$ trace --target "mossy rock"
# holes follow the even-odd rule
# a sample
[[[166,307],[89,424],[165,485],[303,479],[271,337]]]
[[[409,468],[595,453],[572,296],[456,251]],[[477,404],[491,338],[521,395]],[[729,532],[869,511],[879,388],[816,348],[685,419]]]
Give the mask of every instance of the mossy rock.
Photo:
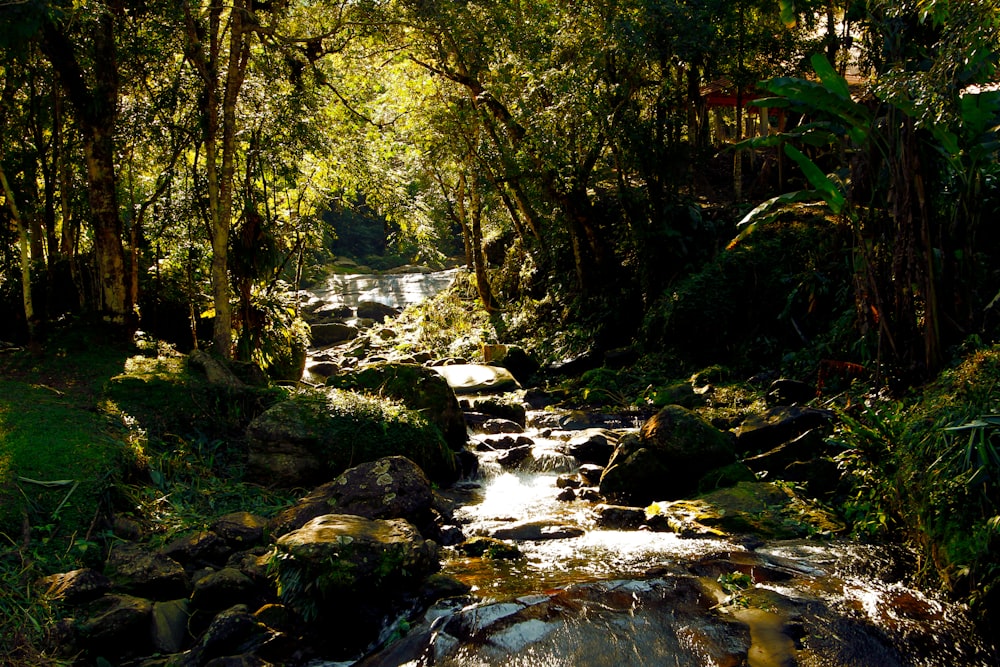
[[[252,418],[286,395],[281,388],[250,386],[242,383],[233,385],[213,384],[203,375],[191,370],[184,356],[149,358],[136,356],[126,360],[125,373],[109,378],[104,393],[105,408],[113,414],[120,414],[145,432],[149,438],[157,438],[169,433],[189,434],[194,433],[218,436],[241,433]]]
[[[476,557],[491,560],[514,560],[523,558],[523,554],[516,545],[506,541],[489,537],[482,536],[470,539],[455,547],[458,552],[468,557]]]
[[[464,417],[455,394],[444,378],[433,370],[414,364],[386,363],[369,366],[357,372],[333,376],[328,379],[327,386],[398,400],[409,409],[419,411],[440,430],[449,446],[456,451],[463,449],[468,439]]]
[[[253,421],[248,428],[251,473],[272,484],[287,486],[303,486],[331,479],[352,466],[394,455],[405,456],[418,465],[433,482],[449,483],[458,478],[454,452],[449,448],[440,431],[419,412],[387,399],[378,399],[354,392],[328,388],[305,391],[269,409]]]
[[[601,479],[600,490],[603,495],[616,501],[645,505],[656,499],[677,499],[692,495],[698,491],[699,480],[710,471],[731,464],[735,459],[731,438],[708,423],[695,413],[680,406],[673,405],[666,407],[644,424],[638,437],[625,437],[621,439]]]

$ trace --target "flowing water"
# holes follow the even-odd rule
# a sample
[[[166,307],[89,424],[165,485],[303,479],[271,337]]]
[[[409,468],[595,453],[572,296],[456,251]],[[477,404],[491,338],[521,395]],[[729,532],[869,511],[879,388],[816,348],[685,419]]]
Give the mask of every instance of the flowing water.
[[[558,477],[576,472],[577,462],[561,452],[572,432],[529,429],[533,454],[514,470],[500,466],[497,452],[481,453],[481,473],[449,492],[459,504],[454,516],[469,537],[531,522],[571,536],[561,538],[516,540],[523,558],[508,560],[463,557],[456,549],[446,549],[444,571],[471,586],[471,596],[440,602],[405,638],[360,664],[367,665],[403,665],[567,667],[574,666],[747,665],[751,667],[945,665],[994,665],[993,653],[976,633],[963,608],[937,599],[907,584],[908,558],[902,551],[845,540],[749,541],[735,538],[694,539],[645,530],[607,530],[597,525],[593,501],[559,499]],[[743,574],[741,588],[725,585]]]
[[[358,663],[368,667],[414,666],[601,667],[660,665],[780,667],[856,667],[996,665],[993,649],[977,634],[964,609],[909,585],[912,564],[905,551],[840,539],[774,541],[740,538],[692,539],[665,532],[605,529],[598,524],[593,500],[560,500],[559,477],[577,473],[577,460],[565,453],[567,441],[577,432],[551,411],[529,415],[531,454],[515,466],[501,464],[503,452],[480,452],[480,475],[443,492],[456,502],[455,518],[465,535],[513,535],[523,557],[511,560],[463,557],[455,548],[446,548],[443,571],[469,585],[472,594],[439,602],[418,621],[397,619],[386,629],[405,636]],[[355,305],[363,299],[399,307],[414,303],[450,284],[456,272],[391,276],[333,276],[312,294],[334,305]],[[614,424],[618,436],[639,424]]]

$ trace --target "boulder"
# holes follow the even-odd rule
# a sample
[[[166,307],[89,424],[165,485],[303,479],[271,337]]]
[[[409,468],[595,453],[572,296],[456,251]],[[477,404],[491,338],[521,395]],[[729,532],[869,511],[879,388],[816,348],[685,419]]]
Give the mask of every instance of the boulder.
[[[104,574],[89,568],[85,568],[63,573],[50,575],[40,580],[39,584],[46,597],[64,602],[71,605],[86,603],[103,595],[111,589],[111,582]]]
[[[750,416],[743,421],[737,430],[736,445],[738,451],[744,456],[766,451],[795,438],[810,430],[816,429],[826,436],[832,429],[834,414],[828,410],[795,406],[778,406],[769,409],[764,413]]]
[[[231,513],[220,517],[211,524],[211,531],[226,541],[230,547],[244,549],[258,544],[262,541],[268,522],[266,518],[247,512],[242,511]]]
[[[150,630],[153,603],[146,599],[127,595],[108,594],[97,599],[79,610],[75,629],[81,646],[89,650],[93,655],[102,657],[108,660],[119,661],[126,658],[147,655],[152,652],[152,639]]]
[[[142,545],[129,543],[117,544],[111,551],[106,568],[117,588],[130,594],[162,600],[176,599],[187,596],[190,586],[186,573],[179,562],[161,553],[152,552]]]
[[[477,430],[484,434],[492,435],[503,434],[512,434],[523,433],[524,429],[522,425],[512,420],[499,418],[488,418],[480,424]]]
[[[359,333],[357,328],[340,322],[329,322],[310,325],[312,346],[320,347],[344,342],[355,339]]]
[[[416,528],[404,519],[374,520],[354,515],[329,514],[312,519],[302,527],[283,536],[276,542],[275,571],[282,599],[307,619],[315,618],[350,599],[352,609],[357,601],[374,594],[399,594],[408,587],[416,586],[423,578],[439,569],[438,549],[435,543],[424,539]]]
[[[574,436],[567,444],[567,453],[582,463],[595,464],[603,466],[607,465],[614,451],[618,437],[613,433],[604,429],[587,429],[578,435]]]
[[[579,537],[585,533],[584,529],[577,526],[569,525],[546,519],[521,521],[490,530],[489,536],[495,539],[518,541],[541,541]]]
[[[679,406],[667,406],[644,424],[638,436],[628,435],[622,438],[601,478],[600,494],[617,501],[632,504],[645,505],[657,498],[677,499],[695,493],[700,479],[711,470],[733,463],[735,456],[730,437],[709,424],[696,414]]]
[[[804,382],[785,378],[780,378],[771,383],[766,393],[765,400],[768,406],[785,406],[806,403],[817,396],[817,390],[815,386]]]
[[[433,521],[431,484],[421,469],[406,457],[392,456],[350,468],[333,481],[317,488],[295,505],[279,513],[272,521],[272,531],[279,536],[300,528],[316,517],[333,512],[360,516],[370,519],[404,519],[421,528]]]
[[[428,368],[414,364],[384,363],[365,367],[360,371],[333,376],[327,382],[328,386],[397,400],[411,410],[417,411],[440,430],[449,446],[457,451],[464,447],[468,438],[464,416],[454,392],[439,374]]]
[[[195,582],[191,598],[191,604],[198,609],[219,610],[225,609],[239,603],[254,603],[259,604],[262,600],[261,594],[256,588],[252,580],[236,568],[227,567],[202,577]]]
[[[219,614],[214,618],[197,645],[191,652],[198,665],[208,665],[216,661],[212,659],[226,656],[235,656],[250,652],[262,646],[273,637],[273,633],[250,612],[245,605],[235,605]],[[251,658],[251,662],[242,664],[261,665],[269,664],[257,658]]]
[[[644,509],[633,507],[600,504],[595,507],[596,522],[599,527],[612,530],[637,529],[646,522],[646,515]]]
[[[764,453],[745,458],[743,462],[754,471],[759,473],[765,471],[779,476],[791,463],[808,461],[822,454],[825,444],[823,434],[818,430],[813,429]]]
[[[250,473],[266,484],[285,486],[305,486],[338,475],[352,465],[393,455],[405,456],[420,466],[429,478],[440,483],[450,483],[457,478],[455,456],[438,429],[420,413],[391,402],[337,389],[320,389],[303,392],[272,407],[251,422],[248,428]]]
[[[521,389],[519,384],[511,372],[504,368],[495,366],[472,364],[456,364],[445,366],[437,366],[432,368],[444,377],[456,394],[485,394],[502,393]]]
[[[152,610],[152,625],[151,634],[153,649],[157,652],[163,654],[177,653],[183,649],[187,638],[187,625],[190,614],[187,600],[181,599],[154,603]]]
[[[363,319],[370,319],[379,322],[396,317],[400,313],[397,309],[381,303],[373,301],[360,301],[357,307],[357,317]]]
[[[221,565],[229,557],[231,550],[227,542],[211,531],[197,531],[178,537],[161,550],[162,554],[186,566],[193,567],[214,566]]]

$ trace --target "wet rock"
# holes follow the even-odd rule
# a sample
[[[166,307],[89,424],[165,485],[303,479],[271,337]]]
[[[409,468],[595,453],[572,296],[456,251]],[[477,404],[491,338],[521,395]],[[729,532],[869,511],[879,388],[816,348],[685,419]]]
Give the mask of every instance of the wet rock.
[[[602,466],[606,466],[610,460],[618,440],[614,433],[605,429],[588,429],[573,438],[567,443],[566,452],[582,463],[595,464]]]
[[[109,660],[116,660],[150,654],[152,650],[150,627],[153,604],[147,599],[125,595],[109,594],[97,599],[80,610],[76,629],[81,645],[89,650],[94,655],[103,657]]]
[[[432,367],[445,378],[456,394],[484,394],[508,392],[520,389],[520,385],[509,371],[501,367],[471,364],[439,366]]]
[[[508,345],[502,359],[498,360],[496,363],[505,368],[517,379],[519,383],[527,383],[540,368],[540,364],[537,360],[521,347]]]
[[[730,438],[694,413],[679,406],[667,406],[644,424],[639,436],[627,435],[620,441],[610,462],[601,479],[600,490],[604,496],[633,504],[644,505],[658,498],[676,499],[695,493],[700,478],[713,469],[727,465],[736,459]]]
[[[506,541],[492,537],[475,537],[457,546],[457,552],[469,557],[479,557],[494,560],[509,560],[522,558],[523,554],[517,546]]]
[[[107,566],[111,573],[112,580],[119,589],[130,594],[162,600],[176,599],[187,596],[190,586],[187,576],[182,565],[168,556],[158,553],[151,552],[143,545],[124,543],[115,546],[110,553]]]
[[[472,588],[467,584],[453,577],[438,573],[429,576],[423,581],[420,587],[419,594],[421,598],[431,603],[437,602],[442,599],[468,595]]]
[[[566,488],[573,489],[579,488],[582,484],[581,480],[577,476],[560,475],[556,481],[557,488],[564,489]]]
[[[370,319],[379,322],[396,317],[400,313],[397,309],[375,301],[360,301],[357,307],[357,318]]]
[[[231,548],[245,549],[260,543],[263,538],[268,522],[266,518],[247,512],[234,512],[218,518],[211,524],[211,531],[223,539]]]
[[[357,599],[373,592],[395,591],[418,582],[439,568],[437,546],[432,542],[424,539],[410,523],[402,519],[372,520],[353,515],[329,514],[312,520],[301,528],[285,535],[276,542],[276,572],[283,600],[298,610],[314,616],[316,608],[338,604],[344,599]]]
[[[451,546],[459,544],[465,541],[466,537],[460,527],[453,525],[447,525],[440,528],[438,539],[441,546]]]
[[[477,476],[479,469],[479,459],[473,451],[466,450],[455,453],[455,460],[460,479],[471,479]]]
[[[832,428],[834,415],[831,411],[797,406],[780,406],[769,409],[764,413],[749,417],[742,422],[737,431],[737,449],[743,456],[769,450],[793,439],[813,429],[825,436],[829,434]]]
[[[532,438],[522,435],[514,435],[503,434],[499,435],[490,435],[478,436],[476,439],[478,445],[486,446],[479,451],[509,450],[518,447],[532,446],[534,444]]]
[[[570,488],[564,488],[557,494],[556,499],[563,502],[568,502],[572,501],[576,499],[576,493],[574,489]]]
[[[432,491],[430,482],[419,467],[405,457],[393,456],[350,468],[332,482],[319,486],[293,506],[282,511],[272,520],[271,527],[275,535],[282,535],[302,527],[316,517],[332,513],[357,515],[372,519],[403,518],[420,527],[431,522]]]
[[[199,567],[207,565],[222,565],[231,553],[228,543],[212,531],[197,531],[177,538],[160,550],[162,554],[188,567]]]
[[[785,378],[780,378],[771,383],[765,396],[766,403],[770,406],[787,406],[806,403],[817,396],[816,386],[803,382]]]
[[[532,446],[517,446],[502,452],[497,458],[497,462],[504,468],[515,468],[522,465],[532,457]]]
[[[262,597],[252,580],[237,569],[227,567],[203,577],[197,580],[194,585],[191,600],[192,605],[200,609],[212,609],[216,610],[228,608],[238,604],[259,603]]]
[[[253,420],[248,428],[250,472],[265,483],[286,486],[311,485],[341,473],[350,465],[373,460],[389,455],[403,455],[414,461],[432,480],[449,484],[457,478],[454,455],[438,429],[418,413],[352,392],[327,388],[302,393],[272,407]]]
[[[602,476],[605,470],[603,466],[588,463],[580,466],[578,470],[578,474],[584,485],[589,486],[597,486],[600,482]]]
[[[665,517],[671,529],[680,534],[693,535],[750,534],[766,539],[787,539],[807,536],[817,532],[836,533],[845,530],[844,523],[827,510],[798,496],[789,488],[765,482],[742,482],[733,487],[712,492],[698,499],[655,503],[647,509],[647,513]]]
[[[597,503],[604,502],[605,498],[596,490],[591,488],[585,488],[580,491],[578,495],[579,499],[590,502]]]
[[[646,514],[644,510],[639,508],[602,504],[595,506],[595,512],[597,516],[597,525],[603,528],[614,530],[635,529],[644,524],[646,520]]]
[[[339,375],[328,379],[328,386],[396,399],[410,409],[418,412],[438,428],[451,448],[457,451],[462,449],[468,440],[465,418],[454,392],[439,374],[428,368],[416,364],[387,363],[368,366],[359,371]]]
[[[308,371],[314,375],[321,377],[329,377],[337,373],[341,370],[341,366],[334,361],[320,361],[307,367]]]
[[[165,654],[179,653],[185,646],[187,641],[187,627],[189,615],[188,601],[182,599],[154,603],[152,609],[152,649],[158,653]]]
[[[580,527],[544,520],[528,520],[489,530],[489,536],[501,540],[526,541],[538,541],[564,539],[578,537],[586,532]]]
[[[499,418],[489,418],[478,426],[478,431],[484,434],[492,435],[501,434],[516,434],[523,433],[524,429],[522,425],[512,420]]]
[[[45,591],[45,596],[50,599],[62,601],[70,605],[76,605],[85,603],[100,597],[111,589],[111,581],[101,573],[89,568],[85,568],[63,573],[51,575],[40,580],[39,587]]]

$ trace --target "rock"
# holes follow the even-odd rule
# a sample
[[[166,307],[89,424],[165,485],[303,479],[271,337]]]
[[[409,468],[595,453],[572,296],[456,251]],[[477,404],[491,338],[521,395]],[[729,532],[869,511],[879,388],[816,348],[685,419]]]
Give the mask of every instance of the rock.
[[[578,537],[586,532],[582,529],[576,526],[562,524],[549,520],[544,519],[540,520],[528,520],[489,530],[489,536],[495,539],[519,541],[538,541],[564,539]]]
[[[468,595],[471,590],[471,586],[455,578],[444,574],[437,573],[429,576],[423,581],[420,587],[420,597],[431,604],[442,599]]]
[[[327,323],[318,323],[310,326],[311,336],[311,344],[315,347],[321,347],[345,342],[357,338],[359,331],[357,327],[338,322],[331,322]]]
[[[780,378],[771,383],[765,396],[766,403],[770,406],[787,406],[806,403],[817,396],[816,387],[804,382],[784,378]]]
[[[417,411],[440,430],[449,446],[456,451],[462,450],[468,439],[465,419],[454,392],[439,374],[428,368],[414,364],[386,363],[366,367],[357,372],[338,375],[329,379],[328,386],[360,392],[375,396],[394,398],[410,409]]]
[[[831,411],[805,407],[790,406],[779,406],[767,410],[764,414],[750,416],[742,422],[737,431],[737,450],[745,455],[767,451],[799,436],[807,431],[815,429],[825,435],[829,434],[833,423],[834,415]]]
[[[512,560],[524,557],[519,548],[514,544],[492,537],[475,537],[457,546],[457,552],[469,557],[479,557],[491,560]]]
[[[307,369],[313,375],[327,378],[339,372],[341,369],[340,365],[334,361],[319,361],[308,366]]]
[[[532,457],[532,452],[533,448],[530,446],[517,446],[504,451],[497,457],[497,461],[503,468],[514,468],[520,466]]]
[[[391,455],[402,455],[414,461],[433,481],[449,484],[458,477],[454,455],[438,429],[417,412],[383,401],[336,389],[320,389],[299,394],[287,401],[277,404],[252,421],[248,429],[250,471],[267,484],[285,486],[309,485],[339,474],[350,466]]]
[[[613,530],[636,529],[646,522],[645,510],[638,508],[603,504],[599,504],[594,508],[597,515],[597,525],[603,528]]]
[[[162,554],[188,567],[218,566],[224,563],[231,553],[231,549],[225,541],[212,531],[199,531],[179,537],[160,550]]]
[[[125,595],[108,594],[97,599],[80,610],[76,627],[81,644],[95,655],[110,660],[118,661],[127,658],[151,654],[152,650],[150,627],[153,603],[146,599]]]
[[[373,520],[347,514],[329,514],[312,519],[304,526],[281,537],[276,543],[276,575],[283,600],[308,618],[315,617],[316,612],[331,605],[339,605],[346,599],[356,600],[374,592],[395,593],[415,584],[439,568],[437,546],[431,541],[425,540],[411,524],[403,519]]]
[[[226,562],[226,567],[237,569],[259,585],[270,586],[271,582],[268,576],[267,568],[270,562],[271,552],[269,547],[257,546],[245,551],[235,552]]]
[[[679,406],[667,406],[644,424],[639,436],[628,435],[622,438],[601,478],[600,493],[606,497],[639,505],[645,505],[657,498],[677,499],[697,492],[699,480],[711,470],[727,465],[735,460],[730,437],[707,423],[696,414]]]
[[[524,405],[516,398],[517,394],[503,394],[499,395],[477,396],[467,396],[462,399],[461,404],[468,415],[471,410],[497,419],[504,419],[514,422],[523,428],[526,426],[526,411]]]
[[[657,387],[652,396],[653,405],[657,407],[663,407],[669,405],[678,405],[690,409],[704,403],[702,396],[696,393],[690,382],[679,382],[661,387]]]
[[[610,431],[595,428],[586,430],[569,441],[567,445],[567,453],[582,463],[606,466],[610,460],[615,448],[618,438]]]
[[[187,626],[189,615],[188,600],[181,599],[154,603],[152,610],[152,647],[154,651],[164,654],[171,654],[180,652],[185,646],[187,639]]]
[[[211,531],[221,538],[232,548],[245,549],[258,544],[262,541],[268,522],[266,518],[246,512],[234,512],[218,518],[211,525]]]
[[[482,433],[491,435],[502,434],[514,434],[523,433],[524,429],[522,425],[514,421],[508,419],[494,418],[490,418],[480,424],[478,430]]]
[[[456,394],[480,394],[501,393],[520,389],[520,385],[511,373],[506,369],[495,366],[469,364],[432,367],[435,371],[441,374],[452,388]]]
[[[55,574],[42,578],[39,582],[39,587],[44,591],[47,598],[54,600],[59,600],[70,605],[82,604],[98,598],[108,592],[111,588],[111,581],[101,573],[89,568],[85,568],[59,574]]]
[[[808,461],[823,453],[825,443],[823,434],[819,430],[813,429],[804,433],[793,440],[781,444],[765,453],[745,458],[743,462],[754,471],[759,473],[765,471],[778,476],[790,464],[801,461]]]
[[[515,436],[504,434],[503,435],[487,436],[481,436],[475,439],[479,445],[485,445],[481,448],[477,447],[480,451],[485,451],[508,450],[517,447],[531,447],[534,443],[532,439],[524,435]]]
[[[827,458],[816,458],[808,461],[794,462],[786,467],[781,476],[783,480],[804,483],[807,493],[815,498],[820,498],[834,492],[841,479],[841,471],[836,462]]]
[[[539,370],[540,366],[539,362],[521,347],[507,345],[503,358],[496,363],[505,368],[516,378],[518,382],[523,384],[528,382]]]
[[[432,521],[432,497],[431,484],[420,468],[404,457],[394,456],[350,468],[333,481],[318,487],[295,505],[279,513],[272,521],[272,529],[275,535],[281,535],[300,528],[316,517],[331,513],[350,514],[372,519],[405,519],[417,526],[424,526]]]
[[[797,496],[790,488],[764,482],[741,482],[733,487],[716,490],[698,499],[653,503],[646,512],[664,517],[675,532],[691,535],[718,534],[751,534],[763,539],[788,539],[805,536],[818,532],[836,533],[845,530],[844,524],[830,512]]]
[[[556,495],[556,500],[566,502],[572,501],[576,499],[576,493],[574,489],[570,488],[565,488]]]
[[[176,599],[187,596],[190,585],[183,567],[177,561],[162,554],[150,552],[142,545],[127,543],[117,544],[111,551],[107,564],[112,580],[119,589],[131,594],[163,600]]]
[[[602,476],[605,470],[605,467],[597,464],[582,464],[578,470],[578,474],[584,485],[591,486],[595,486],[599,485]]]
[[[261,595],[252,580],[236,568],[227,567],[200,578],[195,582],[191,598],[192,605],[199,609],[216,610],[226,609],[240,603],[260,603]]]
[[[390,306],[374,301],[360,301],[357,307],[357,318],[370,319],[379,322],[396,317],[399,313],[398,310]]]
[[[237,605],[222,612],[215,617],[193,651],[197,656],[198,664],[207,664],[214,658],[225,656],[234,656],[249,652],[265,644],[272,634],[244,605]]]
[[[565,475],[560,475],[556,481],[556,486],[561,489],[566,488],[575,489],[580,487],[582,483],[579,478]]]
[[[465,541],[466,537],[460,527],[453,525],[448,525],[440,527],[438,541],[441,546],[453,546],[461,543]]]
[[[195,349],[188,355],[188,362],[190,366],[202,372],[210,384],[233,388],[242,388],[244,384],[223,361],[201,350]]]

